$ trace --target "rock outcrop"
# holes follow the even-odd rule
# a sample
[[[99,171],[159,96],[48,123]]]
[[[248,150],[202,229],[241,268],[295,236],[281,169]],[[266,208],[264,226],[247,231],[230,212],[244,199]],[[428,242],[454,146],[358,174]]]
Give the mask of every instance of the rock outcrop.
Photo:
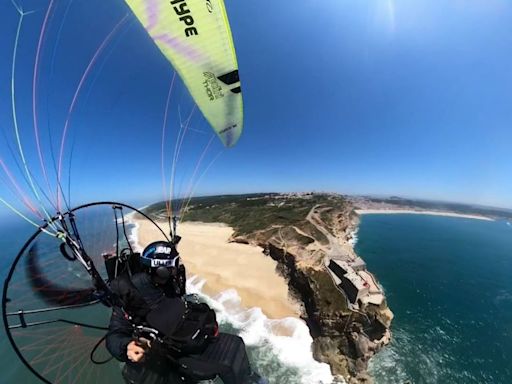
[[[369,359],[391,340],[389,328],[393,317],[382,293],[383,301],[378,305],[369,303],[353,307],[342,290],[333,280],[325,264],[326,258],[333,257],[352,261],[357,258],[350,241],[359,222],[351,204],[337,196],[333,196],[332,200],[312,206],[304,221],[293,226],[280,226],[278,231],[260,231],[242,236],[235,236],[233,240],[252,243],[263,247],[268,255],[278,262],[280,271],[288,280],[291,293],[303,306],[303,318],[307,323],[314,341],[313,350],[316,360],[330,364],[333,375],[343,377],[348,383],[371,383],[373,379],[366,373]],[[375,280],[372,274],[364,269],[367,275]],[[309,237],[311,241],[306,241],[301,237]]]

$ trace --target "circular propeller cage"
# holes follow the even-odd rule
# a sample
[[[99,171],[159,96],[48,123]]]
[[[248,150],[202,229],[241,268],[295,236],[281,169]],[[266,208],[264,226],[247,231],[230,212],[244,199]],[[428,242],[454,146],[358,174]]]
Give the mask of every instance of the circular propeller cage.
[[[111,310],[105,303],[105,292],[98,288],[108,282],[108,263],[104,260],[111,259],[114,270],[122,258],[142,250],[134,235],[141,220],[154,225],[159,240],[167,239],[166,235],[154,221],[144,213],[128,205],[111,202],[100,202],[81,206],[53,219],[35,232],[25,244],[14,260],[4,284],[2,303],[5,332],[17,355],[30,371],[45,383],[93,384],[102,383],[123,383],[120,371],[121,365],[111,357],[106,348],[104,337],[107,333]],[[86,256],[98,273],[100,284],[95,280],[62,237],[49,235],[46,230],[55,232],[55,228],[73,228],[70,236],[78,237]]]

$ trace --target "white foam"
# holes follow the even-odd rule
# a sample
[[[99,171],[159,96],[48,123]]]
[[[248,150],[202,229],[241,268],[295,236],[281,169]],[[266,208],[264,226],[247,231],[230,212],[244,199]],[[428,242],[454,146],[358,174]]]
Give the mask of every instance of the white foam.
[[[349,235],[349,238],[348,243],[353,247],[357,244],[358,238],[358,232],[359,228],[358,227],[352,231]]]
[[[134,215],[137,212],[133,211],[124,216],[125,223],[129,224],[130,228],[128,228],[128,240],[135,252],[142,252],[143,248],[139,242],[139,235],[138,237],[140,225],[137,221],[132,220]],[[118,223],[122,223],[122,218],[118,218]]]
[[[132,227],[128,236],[128,239],[133,248],[135,252],[142,252],[143,248],[140,244],[139,241],[138,232],[140,227],[139,223],[129,223],[133,226]]]
[[[235,289],[229,289],[213,297],[206,296],[201,291],[205,281],[195,276],[187,280],[187,292],[200,295],[216,311],[218,320],[221,324],[228,324],[236,329],[248,347],[254,351],[253,356],[257,357],[254,362],[258,371],[267,376],[271,383],[278,383],[325,384],[334,382],[328,365],[314,360],[311,350],[312,340],[307,326],[302,320],[290,317],[276,320],[268,319],[260,308],[254,308],[246,309],[242,307],[240,298]],[[278,360],[280,367],[276,367],[276,360]],[[269,359],[269,354],[275,355]],[[294,375],[293,379],[288,375]]]

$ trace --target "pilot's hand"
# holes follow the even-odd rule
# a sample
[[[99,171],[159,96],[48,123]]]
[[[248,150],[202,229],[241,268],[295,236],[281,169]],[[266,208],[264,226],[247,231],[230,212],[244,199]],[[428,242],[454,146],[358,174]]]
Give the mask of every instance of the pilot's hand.
[[[129,361],[136,363],[140,362],[144,357],[145,351],[145,349],[136,341],[132,341],[128,344],[127,349],[127,356]]]

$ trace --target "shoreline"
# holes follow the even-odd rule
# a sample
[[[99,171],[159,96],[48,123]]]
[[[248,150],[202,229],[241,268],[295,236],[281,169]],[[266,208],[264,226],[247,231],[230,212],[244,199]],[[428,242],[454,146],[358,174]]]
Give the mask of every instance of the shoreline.
[[[202,291],[212,297],[231,289],[235,289],[241,300],[240,305],[244,308],[260,308],[269,319],[281,319],[289,317],[300,318],[301,311],[299,303],[295,302],[289,294],[289,288],[287,282],[277,271],[277,263],[263,253],[263,249],[252,245],[230,242],[234,229],[223,223],[184,222],[179,225],[179,234],[182,238],[178,246],[180,254],[187,271],[187,279],[196,278],[205,281]],[[153,241],[162,240],[162,235],[155,226],[146,220],[142,219],[129,218],[130,223],[136,228],[133,234],[137,239],[139,244],[148,244]],[[167,233],[168,223],[156,222]]]
[[[358,215],[373,214],[408,214],[427,215],[438,216],[453,217],[473,219],[479,220],[490,221],[495,221],[494,219],[484,216],[479,215],[463,214],[453,212],[431,211],[425,210],[425,211],[406,209],[387,209],[355,209],[355,211]]]

